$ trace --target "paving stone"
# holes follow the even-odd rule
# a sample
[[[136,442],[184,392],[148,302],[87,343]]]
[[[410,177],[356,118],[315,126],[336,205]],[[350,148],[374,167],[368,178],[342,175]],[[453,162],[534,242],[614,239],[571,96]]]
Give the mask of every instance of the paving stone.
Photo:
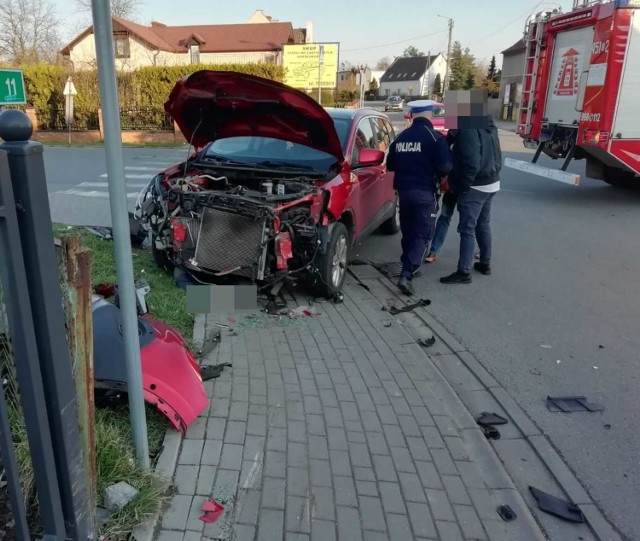
[[[264,479],[262,487],[262,507],[265,508],[285,510],[285,492],[286,484],[285,479],[267,477]]]
[[[378,415],[380,420],[383,425],[398,425],[399,423],[398,419],[396,415],[395,411],[391,405],[378,405],[377,407]]]
[[[334,522],[330,522],[321,520],[317,520],[313,519],[311,527],[311,541],[336,541],[336,527]]]
[[[195,465],[178,465],[176,469],[175,482],[178,494],[192,495],[195,493],[197,480],[200,467]]]
[[[479,472],[478,464],[471,462],[464,461],[455,463],[464,484],[469,489],[473,488],[478,489],[485,489],[486,485]]]
[[[335,521],[335,503],[333,491],[331,488],[315,486],[312,486],[310,492],[311,516],[315,519]]]
[[[284,511],[265,509],[260,512],[260,524],[259,522],[257,541],[281,541],[284,537]]]
[[[227,444],[223,445],[219,467],[228,470],[240,470],[242,466],[243,447],[241,445]]]
[[[183,442],[182,449],[179,457],[178,464],[183,465],[200,465],[204,444],[204,439],[185,439]]]
[[[423,437],[421,430],[413,416],[398,416],[398,420],[400,424],[403,433],[405,437]]]
[[[386,524],[381,501],[379,498],[361,496],[359,499],[359,507],[363,525],[365,529],[383,532],[387,532]]]
[[[309,456],[316,459],[329,460],[329,451],[327,438],[323,436],[315,436],[311,435],[313,436],[309,436]]]
[[[246,431],[247,435],[264,436],[266,435],[266,419],[265,415],[249,413],[248,420]]]
[[[275,451],[267,451],[265,458],[264,469],[265,476],[284,478],[286,473],[286,453]]]
[[[357,500],[355,486],[352,477],[338,476],[334,476],[333,480],[336,505],[350,507],[357,507]]]
[[[328,428],[327,431],[329,446],[330,449],[341,450],[349,450],[349,445],[347,439],[345,430],[341,428]]]
[[[374,455],[372,458],[377,480],[380,481],[397,482],[398,478],[392,458],[387,455]]]
[[[214,466],[206,465],[202,465],[199,470],[196,489],[194,494],[201,495],[210,495],[212,490],[216,471],[216,469]]]
[[[425,489],[427,499],[432,515],[435,520],[445,520],[454,521],[455,519],[451,505],[444,490]]]
[[[297,532],[309,534],[310,532],[310,511],[309,500],[306,498],[289,496],[287,499],[286,522],[286,527],[287,532]]]
[[[446,475],[441,477],[450,502],[454,504],[471,505],[471,501],[464,485],[460,477],[456,476],[450,476]]]
[[[358,510],[354,508],[344,507],[338,507],[337,512],[337,520],[339,536],[339,540],[359,541],[363,540]]]
[[[184,532],[180,532],[172,531],[164,530],[166,531],[161,531],[155,541],[183,541],[184,536]]]
[[[356,481],[356,489],[359,496],[364,496],[379,497],[379,493],[377,488],[377,484],[375,482],[363,481]]]
[[[407,445],[403,434],[401,429],[399,425],[394,425],[385,424],[383,427],[383,431],[387,442],[390,447],[406,447]]]
[[[469,539],[488,539],[476,512],[472,506],[460,505],[454,505],[454,510],[457,517],[459,526],[462,530],[464,537]]]
[[[255,526],[240,524],[235,527],[234,538],[233,536],[234,541],[253,541],[255,534],[256,529]]]
[[[431,452],[432,457],[438,471],[442,475],[457,475],[458,473],[454,463],[449,454],[448,450],[442,449],[432,449]]]
[[[463,539],[458,526],[455,522],[448,522],[436,521],[436,525],[439,535],[439,539],[450,541],[462,541]]]
[[[287,494],[297,496],[306,496],[309,488],[309,474],[307,468],[297,468],[289,467],[287,470]]]
[[[367,446],[365,444],[355,443],[349,443],[349,449],[351,458],[351,462],[353,466],[365,467],[372,467],[371,459],[369,453]]]
[[[274,451],[286,451],[287,441],[287,430],[284,428],[275,427],[277,428],[270,428],[268,432],[267,441],[267,450]]]
[[[179,530],[183,531],[186,529],[186,525],[193,498],[193,496],[187,495],[173,495],[169,508],[164,514],[162,522],[162,527],[171,530]]]
[[[289,421],[287,428],[288,440],[292,442],[307,443],[307,433],[305,423],[302,421]]]
[[[352,471],[348,452],[344,451],[333,450],[329,452],[331,465],[331,469],[334,476],[353,476],[353,471]],[[313,446],[310,448],[313,449]]]
[[[407,507],[408,513],[414,532],[417,537],[432,538],[436,538],[437,534],[434,522],[427,504],[408,502]]]
[[[323,407],[324,420],[327,428],[342,428],[344,425],[344,421],[342,415],[341,409],[332,407]]]
[[[379,487],[380,493],[384,508],[386,513],[406,513],[406,509],[403,500],[399,484],[396,483],[380,482]]]
[[[404,473],[399,473],[399,478],[404,498],[406,502],[415,502],[426,503],[426,497],[419,477],[414,474]]]
[[[312,459],[310,461],[310,480],[312,486],[325,487],[331,487],[332,485],[330,464],[329,461]]]
[[[431,455],[426,444],[423,437],[420,437],[408,437],[406,438],[409,449],[412,456],[415,461],[431,461]]]
[[[248,414],[248,410],[249,406],[248,401],[248,394],[244,400],[247,400],[246,402],[237,402],[238,398],[234,398],[231,404],[228,417],[228,421],[237,421],[246,422]],[[245,387],[248,389],[248,386]]]
[[[412,539],[412,535],[411,528],[408,517],[406,515],[388,514],[386,516],[388,527],[390,541],[403,541]]]
[[[246,423],[238,421],[229,421],[226,430],[224,439],[225,443],[236,444],[243,445],[246,431]]]
[[[415,473],[416,471],[414,463],[409,451],[407,448],[399,447],[391,447],[391,455],[397,471],[400,472]]]
[[[259,513],[260,509],[261,491],[257,490],[240,490],[238,496],[238,501],[236,505],[236,516],[238,523],[254,525],[258,523]]]
[[[206,500],[206,498],[202,496],[197,496],[193,498],[187,521],[186,525],[186,529],[199,532],[202,532],[205,524],[198,518],[203,514],[201,509],[203,504]]]
[[[376,478],[373,468],[359,467],[354,466],[353,468],[354,472],[354,476],[356,480],[375,482]]]
[[[310,539],[308,534],[296,533],[287,532],[285,541],[309,541],[309,538]]]
[[[207,417],[200,417],[195,419],[192,424],[188,427],[185,435],[186,439],[204,439],[207,425]]]
[[[287,446],[287,466],[292,467],[298,467],[305,468],[308,466],[308,462],[307,445],[303,443],[289,442]]]
[[[420,461],[415,463],[422,484],[424,488],[443,489],[442,479],[438,473],[434,463],[430,462],[422,462]]]
[[[364,430],[369,433],[382,433],[383,431],[382,425],[377,415],[376,411],[361,411],[361,416]]]

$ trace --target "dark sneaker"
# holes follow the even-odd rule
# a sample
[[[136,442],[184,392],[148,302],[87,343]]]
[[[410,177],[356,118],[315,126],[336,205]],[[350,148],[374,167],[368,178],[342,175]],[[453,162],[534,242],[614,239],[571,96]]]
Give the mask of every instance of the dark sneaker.
[[[444,284],[468,284],[472,282],[471,274],[466,274],[456,271],[456,272],[448,276],[441,278],[440,282]]]
[[[414,294],[414,290],[412,285],[411,280],[409,280],[405,277],[401,277],[398,282],[397,285],[400,290],[406,295],[410,296]]]
[[[477,263],[474,264],[474,269],[482,274],[487,276],[492,274],[491,273],[491,269],[490,265],[477,262]]]

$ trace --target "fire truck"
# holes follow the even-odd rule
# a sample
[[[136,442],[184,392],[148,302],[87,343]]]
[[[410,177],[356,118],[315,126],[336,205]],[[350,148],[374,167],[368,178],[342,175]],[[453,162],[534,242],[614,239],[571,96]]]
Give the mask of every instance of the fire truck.
[[[586,160],[586,176],[620,187],[640,187],[640,0],[574,0],[572,11],[565,13],[558,9],[539,13],[528,20],[524,35],[526,49],[521,102],[517,130],[526,148],[536,149],[531,162],[506,159],[505,166],[574,185],[579,185],[580,176],[566,171],[572,160]],[[544,167],[536,163],[542,154],[563,162],[559,169]]]

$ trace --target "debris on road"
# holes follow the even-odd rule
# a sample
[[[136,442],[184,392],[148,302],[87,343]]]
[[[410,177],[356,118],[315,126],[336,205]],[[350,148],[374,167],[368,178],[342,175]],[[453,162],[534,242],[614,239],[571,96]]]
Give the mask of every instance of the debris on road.
[[[394,305],[388,308],[384,307],[382,309],[383,311],[387,311],[392,315],[397,315],[401,313],[404,313],[412,311],[416,308],[421,307],[428,306],[431,304],[431,300],[425,299],[421,299],[417,302],[397,309]]]
[[[540,347],[544,349],[552,349],[552,346],[548,344],[541,344]]]
[[[203,381],[206,381],[217,378],[221,375],[225,367],[232,367],[232,363],[222,363],[215,365],[207,365],[201,366],[201,376]]]
[[[105,505],[108,510],[121,510],[138,495],[139,491],[127,483],[123,481],[105,488]]]
[[[502,505],[497,508],[498,515],[506,522],[509,522],[514,520],[517,516],[516,514],[509,505]]]
[[[537,368],[531,368],[529,372],[534,375],[539,376],[541,375],[541,371]]]
[[[572,522],[581,523],[585,522],[584,515],[575,504],[548,494],[531,486],[530,485],[529,490],[538,503],[538,507],[544,512]]]
[[[436,342],[436,340],[435,336],[430,337],[432,338],[426,339],[419,339],[418,342],[421,346],[428,348],[432,347]]]
[[[225,508],[221,504],[214,500],[208,500],[204,502],[201,510],[206,513],[200,517],[200,520],[206,523],[215,523],[220,517],[224,511]]]
[[[507,419],[495,413],[482,412],[476,419],[477,423],[482,426],[502,425],[508,423]]]
[[[548,409],[552,412],[567,412],[590,411],[590,412],[603,411],[603,407],[597,404],[589,402],[585,396],[577,396],[555,397],[547,396],[546,401]]]
[[[480,425],[483,432],[487,439],[500,439],[501,436],[499,430],[493,426],[486,426]]]

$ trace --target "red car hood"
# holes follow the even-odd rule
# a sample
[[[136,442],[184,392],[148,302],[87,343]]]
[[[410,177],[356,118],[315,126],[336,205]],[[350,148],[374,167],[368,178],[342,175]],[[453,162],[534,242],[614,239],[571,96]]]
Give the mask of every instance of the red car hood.
[[[255,136],[276,138],[308,146],[335,156],[340,161],[344,160],[341,145],[331,117],[317,102],[304,93],[275,81],[237,72],[201,70],[186,76],[177,82],[165,103],[165,111],[171,115],[187,140],[199,149],[216,139],[239,136]]]

